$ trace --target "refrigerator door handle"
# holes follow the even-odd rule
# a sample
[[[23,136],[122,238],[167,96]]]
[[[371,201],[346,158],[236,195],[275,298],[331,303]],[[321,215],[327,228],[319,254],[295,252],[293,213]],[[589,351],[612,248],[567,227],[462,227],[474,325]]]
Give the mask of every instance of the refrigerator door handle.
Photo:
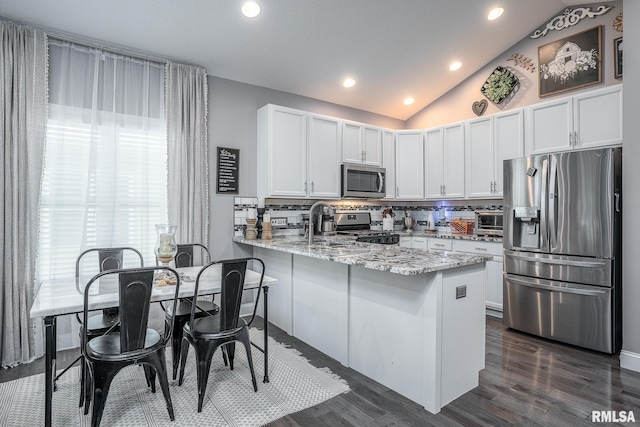
[[[563,265],[579,267],[592,268],[602,268],[607,266],[608,262],[588,261],[579,261],[563,259],[539,258],[524,255],[520,255],[516,252],[505,251],[503,256],[513,259],[539,263],[559,265]]]
[[[540,249],[544,251],[548,251],[548,224],[547,219],[548,217],[547,204],[548,174],[548,158],[544,158],[542,161],[541,193],[540,226]]]
[[[600,296],[606,294],[606,290],[592,289],[594,290],[588,289],[554,286],[545,284],[534,280],[530,280],[522,277],[506,274],[505,278],[512,283],[538,289],[547,290],[553,292],[557,292],[575,294],[589,296]]]
[[[555,156],[551,156],[549,177],[548,204],[549,240],[549,249],[552,250],[557,247],[557,193],[556,195],[557,187],[557,160]]]

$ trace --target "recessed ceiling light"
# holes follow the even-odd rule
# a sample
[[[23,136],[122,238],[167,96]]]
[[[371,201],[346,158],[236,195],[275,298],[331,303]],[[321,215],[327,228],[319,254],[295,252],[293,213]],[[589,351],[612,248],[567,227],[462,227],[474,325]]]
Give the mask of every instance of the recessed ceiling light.
[[[456,62],[451,63],[449,69],[450,71],[454,71],[460,69],[462,65],[462,63],[458,61],[454,61]]]
[[[356,81],[352,78],[347,78],[342,82],[343,87],[348,88],[349,88],[353,87],[356,83]]]
[[[403,104],[407,106],[413,104],[415,101],[415,99],[411,97],[407,97],[403,102]]]
[[[261,10],[260,5],[257,3],[253,1],[248,1],[244,3],[242,7],[242,11],[243,15],[249,18],[253,18],[259,15]]]
[[[498,18],[503,14],[504,10],[503,8],[499,7],[492,9],[488,15],[487,19],[490,20],[494,20]]]

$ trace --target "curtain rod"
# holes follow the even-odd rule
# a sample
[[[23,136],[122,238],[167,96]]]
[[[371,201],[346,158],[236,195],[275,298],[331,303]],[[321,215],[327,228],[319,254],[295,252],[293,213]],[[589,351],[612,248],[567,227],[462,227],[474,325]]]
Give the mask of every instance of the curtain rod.
[[[202,66],[155,56],[130,48],[122,46],[118,46],[84,36],[62,32],[61,31],[20,21],[15,19],[9,19],[0,15],[0,19],[20,25],[28,26],[45,32],[48,37],[62,41],[69,42],[85,46],[91,48],[95,48],[112,51],[114,53],[128,56],[136,58],[155,62],[161,64],[166,64],[171,61],[178,64],[191,66],[207,70]]]

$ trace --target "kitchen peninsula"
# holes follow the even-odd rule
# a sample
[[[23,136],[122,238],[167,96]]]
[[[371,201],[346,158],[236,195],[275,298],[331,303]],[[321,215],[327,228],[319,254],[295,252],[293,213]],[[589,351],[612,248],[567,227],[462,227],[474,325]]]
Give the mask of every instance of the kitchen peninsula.
[[[484,366],[485,341],[484,278],[485,262],[491,257],[447,251],[426,251],[403,248],[396,245],[381,245],[355,242],[353,238],[337,236],[319,239],[311,244],[299,237],[277,238],[270,240],[248,240],[242,237],[233,237],[235,242],[253,246],[255,255],[265,262],[268,275],[278,279],[280,285],[269,293],[270,321],[290,334],[302,340],[347,366],[375,380],[422,405],[431,413],[438,413],[443,406],[478,385],[478,373]]]

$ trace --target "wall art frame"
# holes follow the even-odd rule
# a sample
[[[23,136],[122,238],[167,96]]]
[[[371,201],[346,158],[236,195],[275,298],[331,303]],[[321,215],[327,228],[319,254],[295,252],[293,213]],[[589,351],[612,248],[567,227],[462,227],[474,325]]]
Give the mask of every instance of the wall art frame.
[[[539,97],[544,97],[600,83],[602,82],[602,26],[597,26],[592,28],[541,46],[538,49],[539,77]]]
[[[614,77],[617,79],[622,79],[623,75],[623,39],[624,38],[620,37],[613,40],[614,64]]]

